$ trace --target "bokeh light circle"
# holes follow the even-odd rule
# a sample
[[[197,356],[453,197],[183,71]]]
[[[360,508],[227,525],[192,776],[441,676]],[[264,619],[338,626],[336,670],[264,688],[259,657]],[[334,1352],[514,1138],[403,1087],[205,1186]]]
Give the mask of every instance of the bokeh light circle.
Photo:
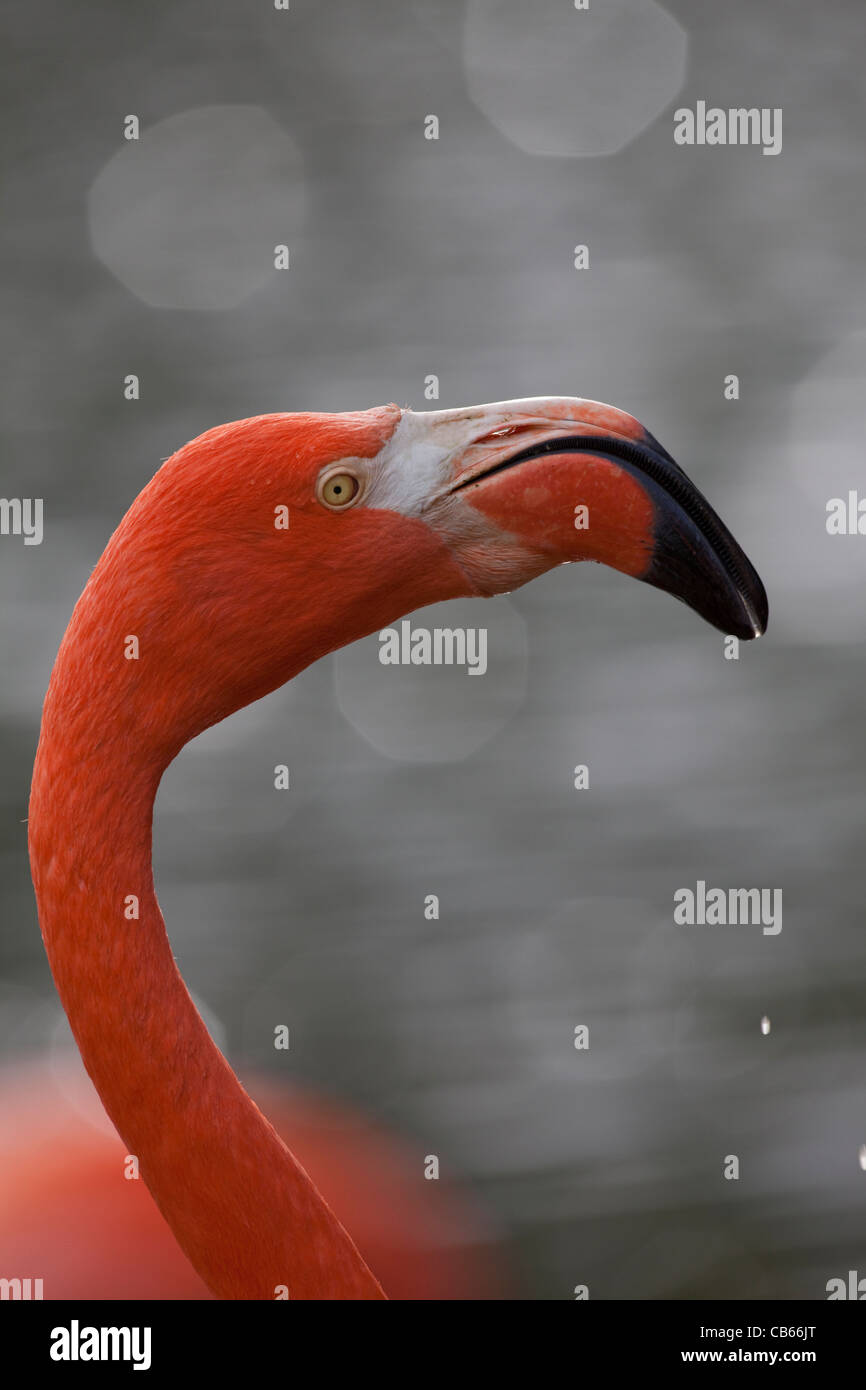
[[[87,200],[93,252],[132,293],[153,307],[202,310],[225,310],[237,306],[276,276],[274,246],[289,245],[303,222],[306,192],[301,156],[292,137],[258,106],[225,106],[194,108],[142,129],[139,140],[126,141],[95,178]]]

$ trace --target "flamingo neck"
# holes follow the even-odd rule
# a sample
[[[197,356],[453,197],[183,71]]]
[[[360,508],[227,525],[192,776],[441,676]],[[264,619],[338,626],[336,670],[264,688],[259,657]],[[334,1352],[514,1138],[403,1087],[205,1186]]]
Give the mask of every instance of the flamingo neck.
[[[143,671],[132,676],[106,624],[97,571],[80,602],[58,657],[46,700],[32,788],[29,823],[31,859],[41,927],[54,978],[88,1072],[112,1120],[182,1249],[216,1296],[231,1299],[316,1298],[371,1299],[385,1297],[350,1238],[286,1146],[246,1093],[209,1035],[177,969],[152,883],[152,810],[161,774],[184,742],[220,714],[204,707],[190,717],[163,684],[150,686]]]

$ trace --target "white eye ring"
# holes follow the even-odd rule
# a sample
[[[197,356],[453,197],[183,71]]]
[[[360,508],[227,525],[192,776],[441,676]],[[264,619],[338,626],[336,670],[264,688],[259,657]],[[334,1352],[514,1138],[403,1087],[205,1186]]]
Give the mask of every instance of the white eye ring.
[[[342,463],[331,467],[321,474],[316,485],[316,493],[318,501],[329,510],[336,511],[346,510],[359,501],[364,491],[364,480],[355,470]]]

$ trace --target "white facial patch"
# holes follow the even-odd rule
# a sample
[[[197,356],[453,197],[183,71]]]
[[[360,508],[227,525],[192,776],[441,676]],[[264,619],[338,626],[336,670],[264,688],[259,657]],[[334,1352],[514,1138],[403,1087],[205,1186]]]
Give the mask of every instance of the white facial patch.
[[[451,441],[436,437],[431,432],[429,415],[404,410],[398,423],[389,440],[374,459],[365,460],[369,480],[363,500],[365,507],[386,509],[412,517],[418,516],[433,496],[447,484],[450,473],[449,461],[453,448]]]

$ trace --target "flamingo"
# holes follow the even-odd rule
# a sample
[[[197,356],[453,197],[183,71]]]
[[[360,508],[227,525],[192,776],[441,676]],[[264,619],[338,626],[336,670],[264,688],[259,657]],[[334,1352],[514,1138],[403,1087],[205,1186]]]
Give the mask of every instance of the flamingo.
[[[192,737],[280,685],[330,651],[383,628],[422,606],[460,596],[500,594],[569,561],[597,561],[677,596],[721,631],[748,641],[766,630],[767,599],[758,575],[729,531],[673,459],[632,416],[610,405],[569,397],[543,397],[420,413],[392,405],[342,414],[281,413],[220,425],[184,446],[159,469],[120,522],[79,599],[58,653],[45,700],[30,800],[29,846],[40,924],[53,977],[88,1075],[188,1265],[218,1299],[380,1299],[390,1294],[326,1197],[244,1088],[206,1029],[177,969],[155,894],[151,858],[152,806],[163,770]]]

